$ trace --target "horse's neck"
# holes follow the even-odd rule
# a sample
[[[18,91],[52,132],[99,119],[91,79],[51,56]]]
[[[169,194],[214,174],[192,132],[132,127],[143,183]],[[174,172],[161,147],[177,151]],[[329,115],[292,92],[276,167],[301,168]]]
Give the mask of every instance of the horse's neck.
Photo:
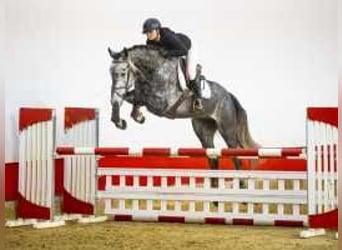
[[[146,67],[156,68],[156,67],[160,66],[160,60],[158,57],[158,51],[154,50],[149,50],[145,48],[140,48],[142,49],[136,49],[129,52],[129,57],[132,63],[136,65],[143,65]]]
[[[179,87],[176,67],[177,62],[175,61],[168,61],[164,63],[159,67],[155,69],[151,72],[145,72],[145,75],[138,75],[138,78],[136,82],[135,88],[140,100],[144,103],[149,110],[157,114],[161,114],[162,113],[178,100],[182,93]]]
[[[140,82],[138,78],[138,84],[144,82],[143,86],[138,86],[138,88],[144,89],[148,88],[149,92],[144,91],[148,96],[153,97],[162,97],[168,100],[176,98],[182,93],[178,86],[177,69],[177,64],[176,60],[166,60],[160,57],[157,50],[141,48],[134,50],[130,51],[129,56],[131,61],[143,74],[137,77],[141,77]]]

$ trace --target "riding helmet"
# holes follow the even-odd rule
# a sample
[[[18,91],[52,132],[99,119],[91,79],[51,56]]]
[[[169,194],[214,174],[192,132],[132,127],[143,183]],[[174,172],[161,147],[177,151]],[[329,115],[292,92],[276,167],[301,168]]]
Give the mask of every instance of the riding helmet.
[[[143,25],[143,34],[147,33],[149,31],[154,29],[158,29],[161,28],[161,24],[159,20],[155,18],[149,18],[146,20],[145,21]]]

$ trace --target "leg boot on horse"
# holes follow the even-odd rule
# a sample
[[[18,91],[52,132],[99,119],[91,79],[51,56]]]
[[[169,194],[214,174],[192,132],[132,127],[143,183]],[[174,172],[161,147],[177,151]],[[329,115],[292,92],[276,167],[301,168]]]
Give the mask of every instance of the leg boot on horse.
[[[131,113],[131,117],[137,122],[141,124],[143,124],[145,122],[145,118],[143,114],[140,110],[140,105],[136,104],[133,104],[132,112]]]

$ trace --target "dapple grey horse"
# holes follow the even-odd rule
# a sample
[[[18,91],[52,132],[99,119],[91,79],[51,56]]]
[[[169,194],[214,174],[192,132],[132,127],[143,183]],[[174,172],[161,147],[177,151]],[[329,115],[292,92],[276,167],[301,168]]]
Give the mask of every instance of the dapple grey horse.
[[[246,112],[238,101],[236,97],[216,82],[210,81],[206,81],[211,91],[211,97],[208,99],[203,99],[203,111],[198,112],[194,112],[192,108],[193,97],[191,91],[183,91],[180,87],[178,75],[178,67],[180,58],[175,57],[171,58],[165,58],[161,56],[161,48],[144,45],[137,45],[127,49],[126,48],[119,52],[115,52],[108,48],[109,53],[113,60],[110,69],[112,81],[111,97],[112,111],[111,121],[120,129],[125,129],[127,125],[126,121],[121,118],[120,113],[120,108],[124,100],[137,103],[145,106],[148,111],[158,116],[172,119],[176,118],[190,118],[192,122],[192,126],[194,131],[201,143],[203,148],[214,148],[214,135],[218,131],[226,143],[228,147],[233,148],[239,147],[244,148],[256,147],[257,145],[252,139],[249,131]],[[209,159],[211,169],[218,169],[218,164],[217,159]],[[240,169],[241,165],[239,160],[234,158],[235,169]],[[134,87],[133,91],[128,90]]]

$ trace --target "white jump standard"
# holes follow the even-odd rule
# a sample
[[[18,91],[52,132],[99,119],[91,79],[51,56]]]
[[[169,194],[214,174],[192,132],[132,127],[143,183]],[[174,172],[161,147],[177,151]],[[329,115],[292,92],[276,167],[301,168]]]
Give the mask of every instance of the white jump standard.
[[[32,199],[38,197],[53,201],[54,173],[53,163],[56,157],[64,156],[64,184],[62,213],[88,215],[82,222],[95,221],[104,221],[106,217],[96,218],[96,199],[105,200],[104,214],[116,220],[129,220],[187,222],[226,224],[291,226],[304,226],[315,228],[301,233],[301,237],[310,237],[324,233],[324,228],[337,229],[337,209],[338,205],[337,194],[338,181],[337,146],[337,108],[309,108],[307,123],[307,146],[290,148],[209,149],[197,148],[162,148],[98,147],[98,116],[95,109],[76,109],[66,112],[65,127],[66,135],[65,146],[53,148],[55,119],[38,111],[34,119],[29,118],[35,110],[21,110],[20,115],[25,118],[24,126],[20,126],[20,148],[19,189],[23,198],[17,202],[21,208],[31,203],[38,203]],[[235,157],[249,159],[306,159],[307,171],[225,170],[195,169],[194,165],[186,169],[172,169],[172,164],[168,169],[144,168],[133,168],[126,165],[123,159],[133,157],[149,161],[151,156],[183,159],[203,157],[216,158],[228,158]],[[63,220],[53,213],[53,203],[44,204],[45,218],[37,217],[35,212],[20,213],[24,209],[18,210],[17,218],[32,219],[45,219],[43,227],[49,226],[49,222],[64,224]],[[47,128],[42,138],[38,132],[30,132],[37,126]],[[46,182],[40,185],[36,177],[46,175]],[[211,186],[211,179],[217,179],[218,186]],[[244,187],[240,187],[241,180],[248,184]],[[41,193],[42,187],[50,191]],[[121,158],[120,165],[115,163]],[[46,120],[50,125],[45,127]],[[33,144],[35,151],[30,150]],[[43,159],[42,163],[35,159]],[[38,161],[38,165],[31,164]]]

